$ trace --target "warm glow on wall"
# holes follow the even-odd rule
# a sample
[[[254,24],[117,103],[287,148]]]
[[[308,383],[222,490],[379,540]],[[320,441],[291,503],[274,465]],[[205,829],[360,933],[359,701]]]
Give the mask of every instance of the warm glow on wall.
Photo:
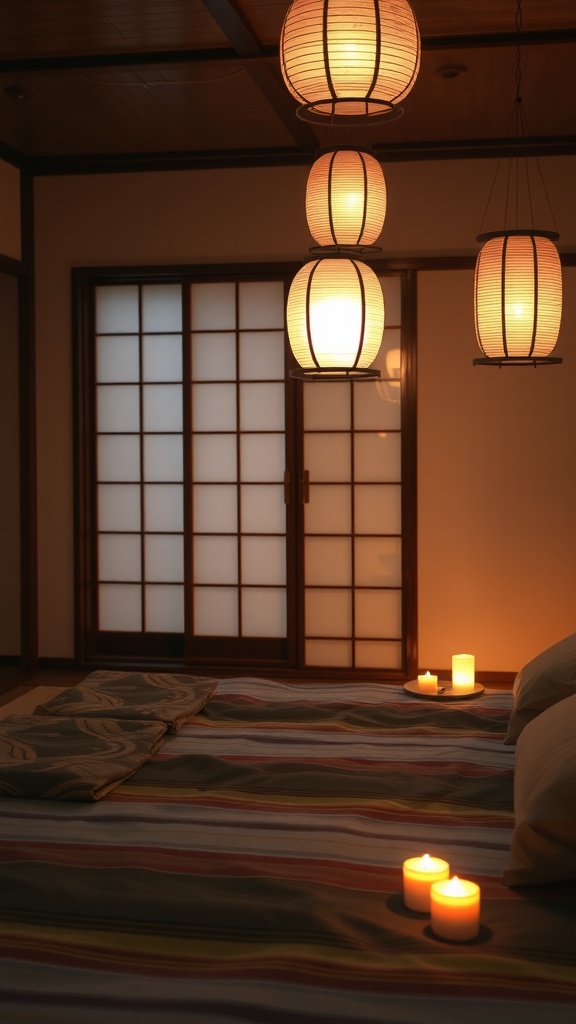
[[[477,340],[487,360],[530,361],[547,358],[551,362],[550,354],[556,343],[560,326],[562,307],[562,286],[560,258],[553,240],[559,236],[551,232],[525,231],[511,231],[478,236],[484,243],[476,262],[474,297],[475,320]]]
[[[372,246],[382,231],[386,210],[386,188],[381,164],[370,154],[354,148],[340,148],[321,155],[312,166],[308,180],[306,194],[306,214],[310,231],[319,246],[354,247],[361,249]]]
[[[298,272],[291,285],[287,306],[287,325],[292,350],[302,370],[292,371],[291,375],[315,379],[332,379],[344,376],[379,376],[379,372],[367,370],[377,355],[382,339],[384,327],[384,304],[381,286],[375,273],[365,264],[355,260],[341,257],[319,259],[308,263]]]
[[[411,90],[418,74],[420,59],[420,36],[413,10],[406,0],[294,0],[285,16],[280,42],[280,60],[283,77],[290,92],[302,105],[298,112],[302,119],[319,122],[330,118],[366,121],[390,116],[401,111],[398,106]]]

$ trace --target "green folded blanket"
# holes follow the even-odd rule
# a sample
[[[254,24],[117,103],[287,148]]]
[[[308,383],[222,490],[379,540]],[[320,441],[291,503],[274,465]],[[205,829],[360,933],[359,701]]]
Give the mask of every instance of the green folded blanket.
[[[78,685],[67,689],[51,700],[37,707],[35,714],[62,717],[91,717],[164,722],[168,732],[175,732],[189,719],[198,713],[213,693],[217,685],[217,679],[177,674],[142,673],[100,670],[92,673]]]
[[[166,733],[166,724],[159,722],[74,717],[70,719],[35,715],[10,716],[0,722],[0,796],[8,797],[76,801],[97,801],[131,775],[153,755]]]

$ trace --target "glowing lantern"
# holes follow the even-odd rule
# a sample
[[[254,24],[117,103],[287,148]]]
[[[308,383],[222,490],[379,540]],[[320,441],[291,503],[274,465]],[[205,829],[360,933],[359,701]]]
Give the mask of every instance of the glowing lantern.
[[[420,61],[420,36],[413,10],[406,0],[294,0],[285,17],[280,40],[280,60],[283,77],[290,92],[301,104],[297,114],[304,120],[322,122],[329,118],[361,123],[401,114],[398,106],[411,90],[417,77]]]
[[[291,371],[291,376],[315,379],[331,380],[345,378],[378,379],[380,371],[368,369],[379,351],[384,329],[384,304],[381,286],[375,273],[365,264],[353,259],[339,257],[319,259],[308,263],[298,272],[291,285],[287,306],[287,324],[291,347],[301,369]]]
[[[484,243],[477,257],[474,292],[474,309],[477,340],[486,358],[475,359],[475,363],[494,363],[498,365],[562,361],[550,355],[556,343],[560,326],[562,306],[562,287],[560,258],[554,242],[559,236],[553,232],[530,230],[513,230],[480,235],[477,240]]]
[[[320,247],[353,248],[364,252],[369,251],[382,231],[386,210],[386,187],[380,163],[371,154],[352,148],[340,148],[321,155],[312,166],[308,180],[306,194],[306,214],[310,231]]]

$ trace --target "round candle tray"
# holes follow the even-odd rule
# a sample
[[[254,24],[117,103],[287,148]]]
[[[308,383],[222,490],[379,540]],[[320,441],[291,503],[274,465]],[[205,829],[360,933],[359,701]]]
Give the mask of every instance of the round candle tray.
[[[475,682],[473,690],[465,691],[454,690],[450,682],[439,680],[437,693],[420,691],[418,680],[411,680],[403,684],[403,688],[411,695],[422,699],[443,700],[469,699],[477,696],[484,691],[484,685]]]

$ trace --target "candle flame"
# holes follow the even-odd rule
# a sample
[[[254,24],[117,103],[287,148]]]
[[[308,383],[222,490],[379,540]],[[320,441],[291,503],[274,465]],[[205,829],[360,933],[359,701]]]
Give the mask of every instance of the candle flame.
[[[453,876],[446,884],[444,892],[449,895],[454,896],[460,896],[465,895],[466,891],[458,876]]]

